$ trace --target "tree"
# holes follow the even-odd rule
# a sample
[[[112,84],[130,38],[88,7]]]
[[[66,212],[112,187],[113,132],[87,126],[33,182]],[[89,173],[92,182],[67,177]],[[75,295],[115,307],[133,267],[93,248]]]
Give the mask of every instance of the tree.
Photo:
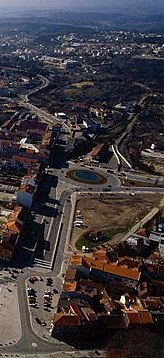
[[[127,331],[117,333],[111,340],[107,346],[106,349],[106,357],[109,358],[150,358],[157,357],[155,350],[155,349],[157,345],[157,335],[149,330],[144,328],[134,328]]]

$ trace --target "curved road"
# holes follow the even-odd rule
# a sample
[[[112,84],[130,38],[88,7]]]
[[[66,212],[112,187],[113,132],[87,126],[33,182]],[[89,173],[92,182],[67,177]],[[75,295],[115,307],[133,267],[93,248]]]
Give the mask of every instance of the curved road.
[[[14,345],[5,347],[0,347],[0,353],[9,354],[7,353],[32,354],[39,354],[61,352],[64,350],[70,350],[70,347],[59,343],[50,343],[36,335],[32,328],[30,318],[27,299],[25,282],[27,278],[33,274],[36,274],[34,269],[34,272],[27,273],[24,275],[20,275],[17,282],[18,288],[18,294],[20,313],[22,329],[22,335],[20,340]],[[51,230],[52,233],[57,233],[60,226],[62,222],[63,216],[63,211],[69,195],[74,191],[82,192],[86,192],[90,191],[86,185],[81,187],[75,184],[77,187],[62,192],[57,207],[59,214],[53,223]],[[39,75],[42,80],[42,84],[37,88],[29,91],[25,97],[22,97],[20,104],[25,106],[35,113],[43,117],[51,123],[58,122],[57,118],[46,112],[34,106],[28,102],[28,97],[34,93],[48,86],[49,81],[42,76]],[[65,241],[63,240],[60,241],[57,236],[54,243],[55,263],[54,269],[55,273],[59,272],[61,267],[64,255]],[[128,188],[128,193],[132,192],[155,193],[164,193],[164,189],[160,188],[136,188]],[[119,187],[111,187],[108,192],[117,193],[127,193],[126,188]],[[135,122],[136,120],[136,116],[128,127],[126,133],[123,134],[121,141],[125,137]],[[99,187],[95,186],[95,192],[103,192],[103,187],[101,186]],[[116,144],[119,145],[120,141]],[[119,180],[116,176],[117,181]],[[93,168],[95,170],[99,169]],[[61,179],[63,180],[63,176]]]

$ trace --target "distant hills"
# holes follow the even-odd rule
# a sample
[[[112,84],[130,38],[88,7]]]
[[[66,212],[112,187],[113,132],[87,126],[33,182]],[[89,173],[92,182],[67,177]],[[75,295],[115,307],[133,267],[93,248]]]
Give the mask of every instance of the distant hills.
[[[63,10],[69,12],[94,12],[111,14],[115,13],[125,15],[136,15],[138,16],[159,14],[164,13],[164,0],[102,0],[59,0],[19,0],[0,0],[0,16],[11,16],[16,13],[21,14],[22,12],[27,14],[30,11],[35,11],[35,13],[42,11],[48,11]]]
[[[96,27],[107,28],[113,30],[118,30],[153,31],[157,31],[164,32],[164,17],[163,13],[159,13],[155,12],[150,14],[145,13],[139,14],[138,12],[134,13],[125,14],[124,12],[118,13],[112,13],[106,12],[104,13],[96,11],[92,12],[81,12],[58,10],[48,10],[36,9],[38,10],[30,9],[26,10],[22,9],[16,10],[11,8],[9,13],[5,8],[0,12],[1,22],[0,29],[2,29],[2,24],[4,23],[10,27],[11,24],[17,23],[21,23],[22,27],[24,22],[26,28],[27,28],[27,24],[35,27],[35,29],[40,26],[40,24],[50,27],[58,25],[66,25],[78,27]]]

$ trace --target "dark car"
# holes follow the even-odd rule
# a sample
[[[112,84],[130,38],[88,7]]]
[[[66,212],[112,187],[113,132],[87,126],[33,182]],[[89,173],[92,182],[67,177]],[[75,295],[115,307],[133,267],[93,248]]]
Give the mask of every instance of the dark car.
[[[54,288],[53,291],[54,294],[57,294],[58,292],[58,290]]]
[[[16,279],[17,277],[13,272],[11,275],[11,278]]]
[[[35,319],[38,324],[42,324],[42,321],[38,318],[36,317]]]
[[[47,278],[47,280],[46,285],[51,286],[52,286],[53,282],[52,278]]]
[[[19,274],[19,271],[15,269],[13,269],[12,272],[16,274]]]
[[[50,308],[51,306],[51,302],[45,301],[44,302],[44,306]]]
[[[36,295],[36,291],[34,289],[30,288],[28,290],[28,296],[32,296],[35,297]]]

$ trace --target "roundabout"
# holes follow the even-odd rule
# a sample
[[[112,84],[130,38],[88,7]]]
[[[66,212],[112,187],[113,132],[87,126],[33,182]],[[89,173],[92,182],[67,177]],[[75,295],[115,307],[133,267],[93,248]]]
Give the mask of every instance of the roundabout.
[[[98,185],[105,184],[107,181],[107,179],[102,175],[96,172],[90,170],[76,169],[75,170],[71,170],[66,173],[66,177],[75,181],[87,184]]]

